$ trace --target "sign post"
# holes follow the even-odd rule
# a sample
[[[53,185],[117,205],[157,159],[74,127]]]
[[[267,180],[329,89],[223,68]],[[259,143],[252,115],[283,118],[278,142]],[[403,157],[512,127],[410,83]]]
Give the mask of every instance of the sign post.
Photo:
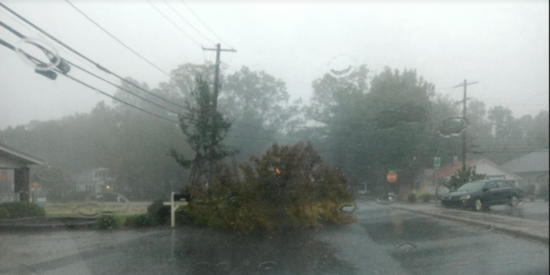
[[[165,202],[164,205],[170,205],[171,207],[171,227],[175,227],[175,212],[180,206],[184,206],[188,204],[187,203],[185,196],[181,194],[178,194],[174,192],[172,192],[170,198],[171,196],[171,201],[168,203]]]
[[[434,157],[434,167],[435,169],[439,169],[441,164],[441,158],[439,157]]]
[[[437,171],[439,168],[441,164],[441,158],[439,157],[434,157],[434,176],[435,194],[435,202],[437,206],[439,198],[438,193],[439,185],[437,179]]]

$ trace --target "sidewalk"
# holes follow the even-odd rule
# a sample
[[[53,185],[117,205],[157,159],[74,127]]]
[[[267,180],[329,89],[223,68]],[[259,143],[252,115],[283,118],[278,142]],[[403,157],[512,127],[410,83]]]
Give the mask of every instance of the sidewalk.
[[[420,203],[414,204],[396,203],[391,205],[391,208],[401,210],[432,216],[440,218],[462,222],[475,225],[486,226],[505,233],[532,239],[543,242],[549,246],[549,222],[545,221],[526,219],[497,215],[481,212],[476,212],[464,210],[447,209],[436,205],[433,201],[432,203]]]

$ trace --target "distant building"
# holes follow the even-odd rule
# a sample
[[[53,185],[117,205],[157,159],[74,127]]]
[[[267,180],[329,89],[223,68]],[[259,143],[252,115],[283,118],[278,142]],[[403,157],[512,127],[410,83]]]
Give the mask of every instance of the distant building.
[[[549,181],[549,151],[540,151],[538,152],[532,152],[528,154],[510,161],[502,165],[505,168],[521,176],[523,180],[519,181],[521,186],[526,187],[533,184],[535,188],[535,192],[537,192],[544,187],[548,187]]]
[[[114,182],[115,182],[115,177],[110,169],[106,168],[94,168],[82,172],[74,177],[74,181],[76,182],[76,186],[75,190],[78,192],[99,193],[101,192],[110,191]]]

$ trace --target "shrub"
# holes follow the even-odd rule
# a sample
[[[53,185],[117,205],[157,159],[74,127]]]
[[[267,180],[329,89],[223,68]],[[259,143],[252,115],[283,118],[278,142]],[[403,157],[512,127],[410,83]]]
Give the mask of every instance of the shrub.
[[[7,202],[0,204],[0,208],[6,209],[8,213],[10,218],[14,219],[28,217],[41,217],[45,216],[45,212],[43,208],[35,204],[27,202]]]
[[[401,193],[397,194],[396,200],[399,201],[406,201],[408,197],[408,194],[406,193]]]
[[[428,201],[429,203],[432,198],[432,195],[427,193],[422,193],[420,196],[421,201],[427,203]]]
[[[142,214],[140,215],[128,216],[125,222],[125,225],[131,227],[145,227],[155,225],[151,216],[147,214]]]
[[[8,210],[4,207],[0,207],[0,220],[9,218],[10,215],[9,214]]]
[[[417,201],[417,194],[414,192],[410,192],[412,193],[409,193],[407,197],[407,201],[410,203],[416,203]]]
[[[95,224],[95,228],[103,230],[108,230],[115,229],[121,225],[123,223],[121,218],[113,215],[102,215],[97,219]]]
[[[152,204],[148,206],[147,211],[148,215],[151,217],[154,224],[159,225],[165,224],[169,219],[170,217],[170,206],[167,206],[163,205],[163,200],[161,199],[156,199]]]

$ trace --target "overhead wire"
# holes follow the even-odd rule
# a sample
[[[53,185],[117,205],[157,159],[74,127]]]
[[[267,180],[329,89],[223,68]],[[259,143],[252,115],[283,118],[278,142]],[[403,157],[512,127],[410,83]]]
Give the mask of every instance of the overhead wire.
[[[135,87],[151,95],[173,104],[179,107],[184,108],[184,106],[177,104],[160,97],[155,94],[148,91],[139,86],[120,77],[106,69],[105,69],[100,65],[89,59],[81,54],[77,52],[54,37],[43,31],[38,27],[22,18],[19,18],[24,21],[49,37],[75,53],[95,65],[101,70],[110,73],[114,75],[118,78]],[[188,118],[176,112],[142,97],[123,88],[105,79],[100,77],[81,67],[65,59],[64,60],[85,72],[114,86],[137,97],[163,109],[174,114],[181,116],[188,119]],[[2,23],[1,25],[14,34],[20,38],[24,37],[22,34],[10,27]],[[261,127],[241,122],[235,122],[235,123],[255,128],[264,129]],[[3,5],[0,1],[0,5],[4,6]]]
[[[1,6],[8,11],[23,21],[53,40],[69,50],[75,54],[83,58],[94,65],[99,69],[109,74],[114,76],[122,81],[126,82],[126,83],[135,87],[156,98],[165,102],[181,108],[185,108],[184,106],[180,105],[155,94],[129,81],[117,74],[109,70],[98,63],[92,60],[61,41],[55,37],[34,24],[5,5],[0,1],[0,6]]]
[[[192,41],[196,44],[201,47],[203,47],[201,44],[194,39],[188,34],[184,31],[168,17],[159,9],[153,4],[149,1],[151,0],[146,0],[152,7],[168,21],[175,27],[183,34]]]
[[[127,49],[146,62],[164,74],[170,77],[170,74],[165,71],[155,64],[138,53],[119,39],[104,28],[92,19],[89,16],[79,9],[72,3],[68,0],[64,0],[73,8],[87,19],[101,30],[112,38]]]
[[[217,44],[211,40],[194,27],[193,25],[186,20],[185,19],[184,17],[165,0],[163,0],[173,12],[177,14],[179,18],[187,24],[200,35],[208,41],[214,45]]]
[[[8,13],[1,9],[0,8],[0,12],[4,14],[18,24],[31,32],[36,35],[45,40],[47,40],[45,35],[33,29],[29,26],[17,20],[16,19],[13,15]],[[65,48],[63,47],[58,48],[65,53],[69,55],[73,56],[88,67],[96,69],[98,68],[94,66],[85,60],[81,57],[69,51]],[[101,74],[102,73],[106,76],[113,76],[108,74],[103,71],[100,70]]]
[[[180,0],[191,13],[215,36],[223,43],[230,48],[234,48],[227,43],[219,36],[210,28],[208,26],[191,8],[182,0]]]
[[[54,70],[59,74],[64,76],[78,83],[104,95],[124,104],[143,112],[161,119],[174,123],[180,123],[178,122],[165,117],[155,114],[137,106],[120,99],[107,93],[76,78],[69,75],[65,74],[59,69],[55,68]],[[17,51],[15,47],[9,43],[1,39],[0,40],[0,44],[13,51]],[[30,59],[38,63],[42,63],[40,60],[29,54],[28,54],[22,50],[19,50],[24,54]]]
[[[70,61],[65,58],[63,58],[64,61],[73,66],[105,82],[110,84],[115,87],[123,91],[133,95],[168,112],[174,114],[181,116],[184,116],[180,114],[161,105],[147,99],[120,86],[85,69]],[[14,29],[5,24],[1,21],[0,22],[0,26],[4,27],[17,36],[22,39],[26,38],[27,37],[23,35]]]

